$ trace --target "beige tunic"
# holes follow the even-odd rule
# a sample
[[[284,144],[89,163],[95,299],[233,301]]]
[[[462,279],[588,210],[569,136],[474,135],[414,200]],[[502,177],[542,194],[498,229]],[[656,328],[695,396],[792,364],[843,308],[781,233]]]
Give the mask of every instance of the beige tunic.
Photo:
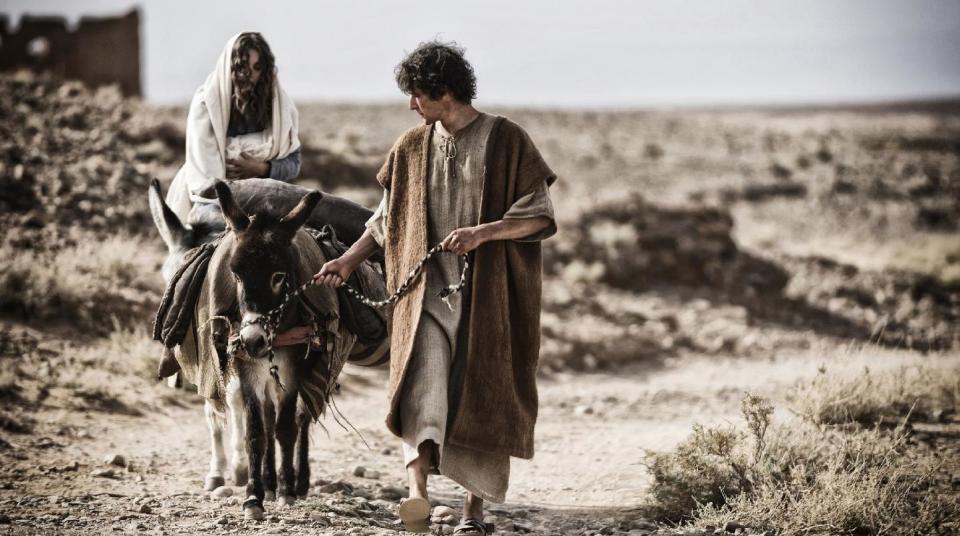
[[[438,471],[485,500],[503,502],[509,479],[509,456],[445,444],[448,415],[448,388],[457,353],[458,333],[461,320],[467,313],[463,293],[452,294],[449,307],[437,297],[442,288],[459,283],[463,259],[451,254],[441,254],[432,258],[426,267],[427,286],[423,306],[423,314],[416,334],[411,361],[401,397],[400,414],[404,460],[407,465],[418,458],[418,446],[429,439],[438,446],[439,462]],[[480,204],[487,142],[496,117],[481,113],[478,118],[452,136],[438,122],[432,139],[427,198],[428,212],[428,242],[430,246],[439,243],[455,229],[477,225],[480,217]],[[552,224],[540,232],[518,240],[528,241],[541,240],[555,233],[556,228],[547,186],[545,181],[536,191],[521,198],[504,214],[504,219],[548,216]],[[387,192],[367,225],[377,242],[384,244],[384,216],[389,209]]]

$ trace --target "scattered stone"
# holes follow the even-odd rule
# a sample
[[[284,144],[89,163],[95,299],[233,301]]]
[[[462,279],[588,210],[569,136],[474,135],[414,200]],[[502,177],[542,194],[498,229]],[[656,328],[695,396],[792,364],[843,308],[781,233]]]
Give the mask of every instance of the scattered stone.
[[[91,476],[95,477],[106,478],[117,478],[116,472],[112,469],[98,469],[91,472]]]
[[[382,476],[381,475],[378,471],[366,469],[364,473],[363,477],[370,479],[374,479],[374,480],[378,479]]]
[[[390,501],[397,501],[407,495],[407,491],[406,489],[394,486],[386,486],[378,489],[376,496],[379,499]]]
[[[386,447],[381,450],[381,454],[384,455],[389,455],[393,454],[393,449],[390,447]]]
[[[141,523],[137,521],[133,521],[124,527],[124,532],[131,533],[138,533],[141,531],[146,530],[147,527]]]
[[[60,472],[76,472],[79,468],[79,463],[76,461],[74,461],[69,464],[59,467],[58,470]]]
[[[124,456],[119,454],[114,453],[108,455],[104,457],[103,462],[106,465],[111,465],[121,467],[126,467],[126,460]]]
[[[152,512],[152,508],[146,503],[142,503],[144,504],[141,504],[138,510],[139,513],[147,514],[151,514]]]
[[[363,466],[356,466],[353,471],[353,475],[359,477],[364,477],[366,470]]]
[[[217,498],[224,498],[233,496],[234,490],[230,487],[224,486],[220,486],[211,492],[210,495]]]
[[[229,520],[228,516],[222,516],[216,520],[215,524],[218,525],[225,525],[229,524]]]
[[[738,530],[744,530],[748,527],[740,523],[733,521],[729,521],[724,525],[723,530],[729,533],[734,533]]]
[[[322,486],[318,488],[318,492],[324,494],[330,494],[342,491],[343,492],[348,494],[352,494],[354,488],[349,484],[345,482],[341,481],[336,481]]]
[[[436,517],[441,517],[449,515],[458,515],[457,511],[450,507],[445,505],[438,505],[432,510],[432,515]]]

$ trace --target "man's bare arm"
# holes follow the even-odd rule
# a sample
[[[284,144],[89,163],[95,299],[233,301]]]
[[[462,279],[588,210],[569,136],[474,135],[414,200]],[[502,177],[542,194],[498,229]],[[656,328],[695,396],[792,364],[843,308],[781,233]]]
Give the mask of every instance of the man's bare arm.
[[[482,224],[477,226],[458,229],[450,233],[442,242],[444,250],[453,252],[460,255],[467,253],[478,247],[483,243],[495,240],[507,240],[521,238],[539,232],[550,225],[551,219],[545,216],[538,216],[529,218],[510,218]]]

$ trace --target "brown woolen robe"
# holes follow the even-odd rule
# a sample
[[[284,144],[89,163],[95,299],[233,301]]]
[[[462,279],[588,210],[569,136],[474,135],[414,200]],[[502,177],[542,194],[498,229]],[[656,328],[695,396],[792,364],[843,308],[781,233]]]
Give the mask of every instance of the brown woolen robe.
[[[447,432],[449,444],[528,459],[533,457],[534,429],[538,408],[536,373],[539,351],[542,262],[540,242],[490,241],[475,249],[471,271],[472,298],[469,313],[463,383],[452,423]],[[385,250],[388,294],[395,291],[433,244],[427,244],[427,178],[432,125],[422,125],[406,131],[394,145],[376,179],[389,193]],[[527,134],[516,123],[498,117],[488,143],[479,223],[498,221],[517,199],[534,191],[545,179],[549,186],[557,179]],[[421,314],[426,285],[424,277],[419,277],[413,286],[394,306],[391,325],[391,357],[387,427],[400,437],[399,400]]]

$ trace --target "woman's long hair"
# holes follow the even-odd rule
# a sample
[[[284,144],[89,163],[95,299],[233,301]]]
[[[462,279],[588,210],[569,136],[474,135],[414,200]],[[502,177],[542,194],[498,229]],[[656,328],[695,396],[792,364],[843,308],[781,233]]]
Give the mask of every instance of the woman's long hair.
[[[233,107],[243,115],[250,113],[261,129],[267,128],[272,116],[273,95],[275,76],[275,58],[266,41],[260,33],[254,32],[244,32],[236,40],[233,48],[231,60],[231,74],[233,85]],[[252,74],[249,65],[249,50],[257,50],[259,54],[260,75],[256,85],[250,82]]]

